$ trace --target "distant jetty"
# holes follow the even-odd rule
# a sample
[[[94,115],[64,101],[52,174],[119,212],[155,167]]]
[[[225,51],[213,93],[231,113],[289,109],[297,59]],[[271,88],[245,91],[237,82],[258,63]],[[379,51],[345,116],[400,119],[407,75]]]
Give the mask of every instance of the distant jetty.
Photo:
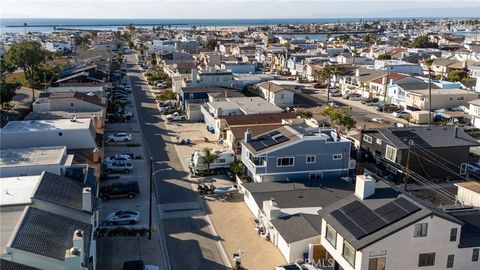
[[[22,27],[34,28],[49,27],[58,28],[65,27],[63,28],[78,27],[125,27],[129,25],[127,24],[70,24],[66,25],[60,24],[28,24],[26,25],[21,24],[17,25],[6,25],[3,27],[16,28],[24,28]],[[150,23],[139,23],[135,24],[131,24],[136,27],[139,26],[184,26],[188,24],[184,23],[167,24]]]
[[[336,35],[343,34],[360,34],[377,33],[381,31],[377,30],[360,30],[362,31],[356,30],[347,30],[343,31],[326,31],[306,32],[305,31],[299,32],[274,32],[271,34],[282,35],[291,35],[296,34],[305,35],[312,34],[310,35],[319,34],[332,34]]]

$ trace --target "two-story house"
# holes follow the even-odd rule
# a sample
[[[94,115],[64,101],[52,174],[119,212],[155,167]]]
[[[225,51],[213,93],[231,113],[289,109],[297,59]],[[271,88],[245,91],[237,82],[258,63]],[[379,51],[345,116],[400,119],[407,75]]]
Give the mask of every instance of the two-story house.
[[[355,193],[328,206],[318,212],[322,218],[321,235],[321,244],[327,252],[324,258],[334,269],[356,270],[415,269],[476,269],[480,268],[479,255],[480,240],[479,242],[480,211],[476,209],[453,211],[444,211],[425,206],[409,197],[399,192],[389,185],[382,181],[378,181],[368,176],[357,176]]]
[[[247,170],[249,176],[256,182],[303,179],[307,179],[316,180],[325,178],[345,176],[349,174],[350,148],[350,141],[342,138],[333,129],[323,129],[313,128],[302,125],[294,125],[290,126],[284,126],[270,132],[253,136],[250,131],[246,131],[242,145],[242,160]]]
[[[270,81],[271,82],[264,82],[257,85],[257,88],[261,91],[259,91],[261,96],[268,101],[280,107],[289,107],[293,106],[294,102],[294,91],[290,89],[276,84]]]

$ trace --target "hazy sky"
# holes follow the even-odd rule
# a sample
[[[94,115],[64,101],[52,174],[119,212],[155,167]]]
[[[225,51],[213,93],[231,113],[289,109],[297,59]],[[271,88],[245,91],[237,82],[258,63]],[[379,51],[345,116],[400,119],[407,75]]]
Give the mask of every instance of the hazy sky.
[[[419,17],[480,17],[480,0],[418,0],[414,1],[382,0],[370,0],[366,1],[356,0],[221,0],[214,1],[208,0],[119,0],[5,0],[0,0],[0,14],[2,18],[159,18],[200,18],[217,19],[230,18],[234,19],[243,18],[305,18],[340,17],[406,17],[410,16]]]

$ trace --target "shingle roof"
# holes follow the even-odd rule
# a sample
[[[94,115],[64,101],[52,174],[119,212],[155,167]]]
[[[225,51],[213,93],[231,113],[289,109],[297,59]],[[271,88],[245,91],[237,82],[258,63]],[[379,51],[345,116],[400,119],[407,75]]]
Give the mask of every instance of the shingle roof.
[[[84,251],[87,257],[90,249],[90,238],[92,231],[92,226],[88,224],[69,218],[31,207],[26,207],[24,217],[16,233],[12,242],[11,247],[19,250],[52,258],[58,260],[64,261],[65,251],[73,246],[73,235],[75,231],[79,229],[83,231],[85,244]]]
[[[42,93],[40,97],[48,97],[48,99],[65,99],[72,98],[81,100],[98,106],[106,108],[107,104],[103,103],[98,96],[95,95],[91,96],[85,93],[79,92],[55,92],[53,93]]]
[[[229,126],[246,125],[260,124],[264,124],[271,123],[269,124],[278,123],[278,124],[282,123],[282,119],[291,119],[296,118],[296,112],[282,112],[280,113],[270,113],[258,115],[254,114],[255,115],[236,115],[220,117],[226,121]]]
[[[33,196],[34,198],[53,203],[71,208],[78,209],[82,210],[82,191],[85,186],[81,182],[62,176],[54,174],[48,172],[44,172],[43,176],[38,186],[36,191]]]
[[[3,259],[0,259],[0,269],[3,270],[41,270],[38,268],[31,267],[23,264],[18,263]]]
[[[282,237],[288,244],[292,243],[316,236],[320,236],[322,230],[318,230],[319,226],[315,226],[310,222],[319,223],[321,226],[321,217],[318,215],[305,214],[302,213],[298,214],[277,218],[279,219],[272,219],[271,222],[272,224]],[[306,216],[310,216],[307,220]]]
[[[285,88],[284,87],[271,82],[264,82],[257,85],[259,86],[259,87],[270,91],[274,93],[279,92],[284,90],[287,91],[293,92],[292,90]]]
[[[480,209],[472,209],[474,210],[466,211],[450,212],[449,214],[453,216],[463,222],[464,224],[462,227],[460,236],[459,245],[460,248],[471,247],[476,247],[480,246]]]

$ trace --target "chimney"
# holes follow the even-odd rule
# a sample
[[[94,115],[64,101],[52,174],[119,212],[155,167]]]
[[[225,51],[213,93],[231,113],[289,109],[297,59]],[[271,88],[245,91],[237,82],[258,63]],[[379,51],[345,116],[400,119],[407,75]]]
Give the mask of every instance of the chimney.
[[[458,128],[456,125],[454,128],[454,138],[457,138],[458,136]]]
[[[197,70],[198,69],[194,68],[191,70],[192,82],[196,82],[197,80]]]
[[[281,211],[276,202],[274,198],[272,198],[269,200],[263,201],[263,210],[266,216],[269,220],[279,218],[281,215]]]
[[[82,195],[82,210],[89,212],[92,212],[92,199],[91,188],[87,187],[85,188],[83,188]]]
[[[81,230],[76,230],[73,235],[72,243],[72,247],[71,248],[66,250],[65,255],[65,269],[70,270],[79,270],[83,269],[82,266],[82,262],[84,247],[84,232]]]
[[[387,76],[383,76],[385,77],[382,77],[382,85],[387,85],[388,80]]]
[[[246,143],[250,143],[252,140],[252,133],[250,129],[247,129],[244,135],[244,139]]]
[[[358,69],[355,70],[355,75],[356,77],[360,77],[360,70]]]
[[[375,179],[368,175],[357,175],[356,179],[355,194],[355,195],[363,201],[366,197],[367,198],[375,193]]]
[[[99,149],[98,148],[94,148],[96,149],[93,149],[92,154],[92,159],[94,163],[99,163],[101,158],[101,153]]]

